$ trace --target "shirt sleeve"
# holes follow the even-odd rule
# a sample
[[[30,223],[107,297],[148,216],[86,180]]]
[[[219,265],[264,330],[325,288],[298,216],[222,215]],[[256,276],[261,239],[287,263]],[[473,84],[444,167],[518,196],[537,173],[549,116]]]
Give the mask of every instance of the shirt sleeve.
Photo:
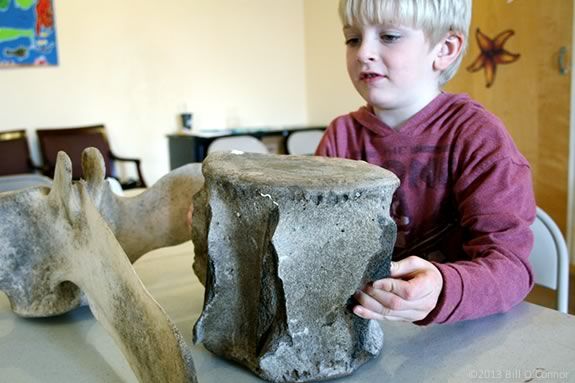
[[[332,157],[336,156],[335,150],[334,121],[328,127],[325,132],[316,149],[315,154],[317,156]]]
[[[439,264],[435,264],[443,276],[443,289],[435,309],[424,319],[415,323],[423,325],[431,323],[447,323],[476,318],[506,311],[524,299],[531,289],[534,282],[531,268],[528,259],[533,243],[533,236],[530,226],[534,220],[536,207],[532,187],[530,167],[524,159],[518,161],[517,157],[510,156],[485,163],[469,164],[470,171],[465,174],[455,183],[454,192],[460,216],[460,221],[464,234],[463,249],[470,260]]]

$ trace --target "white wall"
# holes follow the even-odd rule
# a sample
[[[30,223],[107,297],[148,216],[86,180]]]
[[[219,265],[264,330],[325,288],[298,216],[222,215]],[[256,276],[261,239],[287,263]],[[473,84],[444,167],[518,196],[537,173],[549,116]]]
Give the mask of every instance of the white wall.
[[[338,0],[304,0],[305,28],[306,77],[307,103],[309,123],[313,125],[326,125],[335,117],[357,109],[365,103],[357,93],[348,77],[345,62],[345,46],[342,28],[337,11]]]
[[[305,78],[304,33],[304,0],[171,0],[163,2],[148,0],[59,0],[54,2],[60,65],[55,67],[0,69],[0,130],[27,128],[35,146],[34,130],[40,128],[81,126],[100,122],[106,124],[113,148],[119,155],[142,157],[144,174],[150,184],[170,170],[166,135],[179,129],[178,114],[186,109],[194,114],[195,128],[200,130],[224,128],[231,124],[247,127],[289,125],[302,125],[308,122]],[[35,150],[34,159],[39,160]]]

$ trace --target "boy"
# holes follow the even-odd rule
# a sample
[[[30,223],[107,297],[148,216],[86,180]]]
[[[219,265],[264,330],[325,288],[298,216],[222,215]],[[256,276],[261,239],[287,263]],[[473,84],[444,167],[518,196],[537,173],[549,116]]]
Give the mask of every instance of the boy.
[[[442,92],[441,87],[455,74],[465,47],[471,15],[471,0],[340,0],[340,11],[347,50],[347,66],[350,79],[368,105],[352,113],[337,118],[331,123],[315,154],[362,160],[390,169],[401,179],[401,185],[394,196],[391,213],[399,228],[390,278],[374,281],[354,295],[358,303],[352,310],[362,318],[412,321],[418,324],[445,323],[474,318],[505,311],[524,299],[534,283],[528,259],[533,241],[530,226],[536,216],[529,164],[516,148],[502,122],[466,95],[455,95]]]

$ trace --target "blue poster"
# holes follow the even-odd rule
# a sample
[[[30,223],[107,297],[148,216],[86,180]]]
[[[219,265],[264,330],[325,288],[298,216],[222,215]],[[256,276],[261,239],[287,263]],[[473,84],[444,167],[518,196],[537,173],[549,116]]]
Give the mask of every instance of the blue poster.
[[[53,7],[52,0],[0,0],[0,66],[29,65],[57,65],[58,62]]]

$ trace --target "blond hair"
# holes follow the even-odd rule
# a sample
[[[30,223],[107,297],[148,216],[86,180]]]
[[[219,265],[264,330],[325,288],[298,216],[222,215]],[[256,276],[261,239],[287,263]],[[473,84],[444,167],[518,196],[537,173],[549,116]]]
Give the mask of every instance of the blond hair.
[[[437,44],[450,32],[461,33],[464,38],[464,45],[462,51],[456,60],[440,74],[438,85],[442,86],[454,76],[460,64],[467,45],[469,27],[471,16],[472,0],[340,0],[339,7],[340,18],[344,26],[375,24],[401,24],[422,30],[431,46]]]

